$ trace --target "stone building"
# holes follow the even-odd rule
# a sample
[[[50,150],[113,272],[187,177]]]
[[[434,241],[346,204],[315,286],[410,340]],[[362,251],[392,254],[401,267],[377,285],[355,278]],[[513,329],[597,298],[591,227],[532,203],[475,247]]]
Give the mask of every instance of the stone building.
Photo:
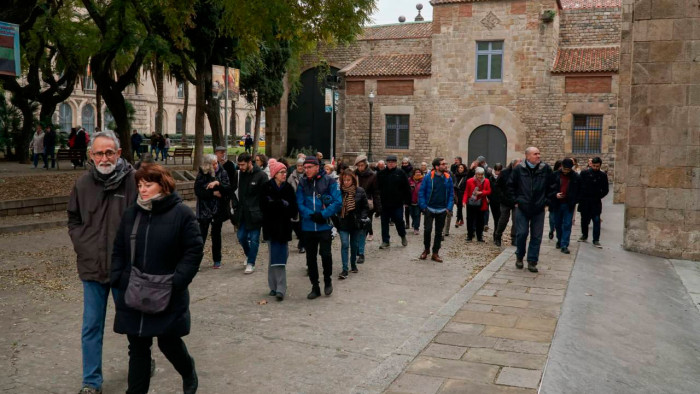
[[[96,126],[97,113],[96,102],[96,85],[90,76],[85,76],[77,83],[73,93],[69,98],[59,105],[54,116],[54,123],[60,125],[62,131],[70,131],[71,127],[81,125],[92,134]],[[179,133],[185,132],[190,135],[194,135],[195,111],[195,86],[189,83],[183,84],[176,81],[166,79],[164,83],[164,120],[163,127],[164,133]],[[155,122],[157,114],[157,97],[153,79],[147,71],[140,75],[139,83],[130,85],[124,93],[125,98],[132,104],[135,110],[135,120],[131,126],[143,133],[150,134],[155,131]],[[248,132],[252,134],[254,127],[255,108],[242,97],[236,104],[235,126],[237,131],[230,136],[241,136]],[[184,106],[184,88],[189,89],[189,99],[187,125],[182,123],[182,113]],[[112,119],[107,107],[103,100],[101,110],[103,122],[103,130],[107,128]],[[229,100],[228,119],[231,123],[232,104]],[[211,134],[208,122],[205,122],[205,135]],[[222,103],[221,118],[224,122],[224,112]]]
[[[341,78],[336,126],[336,156],[352,156],[370,151],[370,120],[372,125],[371,150],[375,160],[391,153],[417,161],[428,161],[436,156],[451,157],[462,156],[466,162],[484,154],[491,165],[521,156],[528,145],[540,146],[544,160],[551,162],[566,156],[573,156],[585,161],[590,156],[601,156],[612,176],[615,159],[615,139],[618,107],[621,0],[433,0],[433,21],[368,27],[353,45],[323,50],[321,58],[307,59],[308,68],[302,75],[302,89],[298,97],[284,97],[279,107],[267,109],[267,137],[275,155],[315,142],[324,154],[329,154],[330,115],[323,112],[322,89],[315,66],[322,59]],[[375,95],[370,118],[369,92]]]
[[[627,249],[665,257],[700,260],[700,70],[700,3],[696,0],[624,0],[623,10],[620,102],[617,152],[618,166],[616,173],[615,199],[625,203],[625,224],[624,245]]]

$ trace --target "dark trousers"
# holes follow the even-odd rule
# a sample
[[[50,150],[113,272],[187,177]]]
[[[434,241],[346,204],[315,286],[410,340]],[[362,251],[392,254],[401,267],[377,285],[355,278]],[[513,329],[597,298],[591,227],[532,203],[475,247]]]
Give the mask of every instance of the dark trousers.
[[[417,205],[411,205],[410,207],[412,226],[416,231],[420,228],[420,224],[421,212],[420,207]]]
[[[593,215],[589,213],[581,212],[581,229],[583,238],[588,238],[589,228],[590,222],[593,221],[593,241],[599,241],[600,239],[601,226],[600,221],[600,215]]]
[[[455,204],[457,208],[456,221],[459,222],[464,221],[463,208],[464,208],[463,203],[461,199],[457,199],[457,195],[455,195]]]
[[[402,206],[393,208],[391,207],[383,207],[381,214],[381,222],[382,238],[382,242],[386,243],[390,243],[389,226],[389,220],[393,221],[394,224],[399,236],[403,238],[406,234],[406,230],[403,218],[403,212],[404,210]]]
[[[404,214],[405,226],[406,228],[410,228],[411,224],[411,215],[410,206],[406,206],[405,208],[404,206]]]
[[[150,382],[151,360],[151,348],[153,341],[153,337],[140,337],[132,335],[127,335],[129,343],[129,358],[128,385],[127,394],[144,394],[148,393]],[[180,337],[174,337],[162,336],[158,338],[158,347],[175,369],[183,378],[187,378],[191,377],[194,370],[194,363],[188,352],[186,346]]]
[[[222,256],[221,254],[222,242],[221,232],[222,228],[222,222],[216,220],[208,219],[199,219],[200,232],[205,244],[206,242],[207,236],[210,224],[211,224],[212,252],[212,257],[214,262],[221,262]]]
[[[301,221],[297,221],[299,222],[293,222],[292,225],[293,230],[298,239],[297,245],[297,249],[300,249],[304,247],[303,238],[303,233],[301,229]]]
[[[326,230],[317,232],[304,232],[303,237],[306,250],[306,259],[310,281],[313,287],[319,287],[319,275],[317,261],[317,254],[321,254],[322,265],[323,269],[324,283],[331,284],[332,269],[331,236],[331,230]]]
[[[500,214],[496,230],[493,236],[497,239],[501,239],[503,233],[508,224],[509,220],[512,220],[513,222],[510,233],[511,237],[511,242],[514,243],[515,241],[515,209],[510,207],[503,204],[500,204],[499,212]]]
[[[497,203],[493,204],[490,203],[489,206],[493,217],[494,229],[494,234],[500,220],[501,213],[500,204]]]
[[[444,227],[447,214],[446,210],[440,213],[433,213],[426,209],[424,216],[424,250],[430,250],[431,242],[431,235],[433,227],[433,221],[435,224],[435,233],[433,243],[432,253],[437,254],[440,250],[442,238],[442,231]]]
[[[467,221],[468,239],[473,239],[475,231],[476,232],[476,236],[479,240],[483,239],[484,219],[484,211],[481,211],[481,207],[467,206]]]
[[[51,162],[51,168],[55,168],[55,146],[46,146],[45,149],[45,158],[48,160],[50,156]]]
[[[527,249],[527,261],[535,266],[539,258],[539,253],[544,227],[544,223],[545,211],[538,213],[531,217],[526,216],[516,208],[515,224],[516,230],[516,257],[523,259],[526,253],[526,242],[529,234],[530,240]]]

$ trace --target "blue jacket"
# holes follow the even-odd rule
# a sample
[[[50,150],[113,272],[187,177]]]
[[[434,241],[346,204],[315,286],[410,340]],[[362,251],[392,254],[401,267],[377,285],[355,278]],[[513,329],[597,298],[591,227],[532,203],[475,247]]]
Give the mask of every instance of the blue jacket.
[[[433,190],[433,185],[435,173],[435,170],[431,170],[423,179],[420,189],[419,188],[418,204],[421,210],[425,210],[428,206]],[[447,210],[452,211],[454,200],[453,182],[452,177],[449,172],[446,171],[442,173],[446,180],[445,188],[445,192],[447,195]]]
[[[301,223],[302,231],[317,232],[331,230],[332,226],[330,222],[330,217],[339,213],[342,208],[342,197],[338,183],[334,179],[320,171],[312,180],[305,176],[300,178],[296,193],[298,208],[301,219]],[[311,220],[311,215],[316,212],[320,212],[326,220],[326,224],[320,224]]]

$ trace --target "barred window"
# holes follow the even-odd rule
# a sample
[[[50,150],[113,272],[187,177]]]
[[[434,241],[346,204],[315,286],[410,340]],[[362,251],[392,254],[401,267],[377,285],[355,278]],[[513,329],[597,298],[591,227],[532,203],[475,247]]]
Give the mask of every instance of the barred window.
[[[503,41],[479,41],[477,45],[476,60],[477,58],[476,73],[476,81],[502,81]]]
[[[409,149],[409,125],[410,115],[386,115],[386,148],[391,149]]]
[[[602,148],[602,132],[603,116],[599,115],[574,115],[573,136],[572,153],[600,153]]]

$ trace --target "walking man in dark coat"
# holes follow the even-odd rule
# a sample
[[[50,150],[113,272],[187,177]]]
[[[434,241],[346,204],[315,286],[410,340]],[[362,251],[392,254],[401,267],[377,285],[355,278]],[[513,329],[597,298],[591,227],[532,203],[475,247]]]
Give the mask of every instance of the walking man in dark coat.
[[[96,133],[89,153],[94,163],[85,174],[78,179],[71,193],[68,208],[68,222],[69,234],[77,256],[78,273],[83,285],[83,318],[81,339],[83,376],[81,394],[101,393],[103,380],[102,369],[102,349],[106,312],[110,289],[110,271],[113,243],[123,214],[127,208],[135,203],[138,193],[133,169],[129,163],[120,158],[121,152],[119,140],[112,132]]]
[[[602,163],[601,157],[596,157],[591,160],[590,168],[581,173],[581,194],[579,208],[581,215],[581,227],[582,235],[579,239],[580,243],[587,241],[588,237],[589,223],[593,220],[593,245],[600,248],[600,228],[602,208],[602,199],[609,193],[609,186],[607,174],[600,170]]]
[[[246,263],[245,274],[250,274],[254,272],[260,239],[260,235],[263,222],[263,217],[260,202],[263,190],[263,186],[268,180],[267,175],[258,167],[253,163],[251,155],[247,153],[242,153],[237,160],[240,171],[238,182],[238,197],[235,201],[234,222],[238,227],[237,236],[247,258]]]
[[[44,147],[45,151],[44,156],[48,162],[49,156],[51,159],[51,169],[55,168],[55,149],[57,137],[56,131],[52,129],[52,127],[50,124],[45,127]],[[46,168],[48,171],[48,164]]]
[[[580,181],[579,175],[573,171],[573,159],[567,158],[563,160],[561,169],[554,172],[550,186],[549,196],[550,206],[550,215],[554,215],[554,220],[557,239],[556,247],[564,254],[570,254],[568,247],[570,243],[570,238],[573,218],[575,210],[575,206],[579,199]]]
[[[411,194],[409,182],[404,172],[397,167],[397,155],[389,155],[386,159],[386,168],[378,172],[378,184],[380,192],[380,197],[382,205],[381,218],[382,242],[380,249],[390,248],[389,221],[393,221],[403,246],[407,246],[405,223],[403,217],[404,206],[411,204]]]
[[[509,193],[513,196],[516,210],[515,224],[516,228],[516,268],[523,268],[523,262],[526,252],[526,243],[529,233],[530,239],[527,251],[528,270],[532,272],[538,272],[537,265],[539,258],[539,251],[544,227],[545,209],[547,202],[547,194],[551,180],[552,171],[548,165],[540,160],[540,150],[535,147],[530,147],[525,150],[526,160],[514,168],[508,183]]]

